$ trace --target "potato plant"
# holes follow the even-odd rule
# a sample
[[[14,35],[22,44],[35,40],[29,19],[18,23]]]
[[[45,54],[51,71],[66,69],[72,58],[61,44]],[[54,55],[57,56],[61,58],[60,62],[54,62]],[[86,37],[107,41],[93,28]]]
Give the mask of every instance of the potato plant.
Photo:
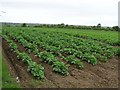
[[[41,65],[37,64],[35,63],[37,62],[30,62],[28,63],[28,67],[27,71],[31,73],[35,78],[40,79],[44,79],[44,69]]]

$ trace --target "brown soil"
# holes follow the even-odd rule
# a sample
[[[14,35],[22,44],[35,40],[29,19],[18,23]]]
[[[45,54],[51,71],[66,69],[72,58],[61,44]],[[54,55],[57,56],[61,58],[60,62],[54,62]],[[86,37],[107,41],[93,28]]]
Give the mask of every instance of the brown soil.
[[[29,54],[33,61],[38,62],[36,63],[43,65],[45,69],[45,80],[39,81],[41,80],[36,80],[26,71],[27,67],[24,63],[17,59],[15,54],[11,52],[9,48],[8,49],[8,45],[4,39],[3,41],[3,49],[4,57],[10,65],[11,71],[9,71],[13,73],[12,75],[20,77],[20,83],[22,87],[27,87],[32,88],[30,87],[43,88],[78,88],[100,88],[98,87],[107,88],[117,88],[118,86],[118,61],[117,57],[115,57],[109,60],[108,62],[104,63],[99,62],[98,65],[94,66],[84,62],[84,64],[85,68],[82,70],[77,69],[73,66],[70,66],[69,69],[69,73],[71,73],[67,76],[62,76],[53,72],[51,66],[45,63],[43,63],[38,60],[41,60],[33,55],[35,54]],[[25,51],[24,47],[16,42],[16,43],[18,46],[20,51],[25,52]]]

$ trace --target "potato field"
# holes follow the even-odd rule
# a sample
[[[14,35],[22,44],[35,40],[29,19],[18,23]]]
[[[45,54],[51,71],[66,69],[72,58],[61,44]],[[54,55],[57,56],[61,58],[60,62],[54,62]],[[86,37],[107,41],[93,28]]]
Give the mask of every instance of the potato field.
[[[118,40],[118,32],[116,31],[90,30],[80,29],[54,28],[38,27],[15,27],[13,26],[9,27],[5,26],[7,27],[3,27],[2,34],[1,33],[2,41],[3,57],[4,57],[7,63],[10,68],[10,72],[13,77],[19,77],[19,84],[23,87],[34,88],[32,87],[41,88],[96,88],[100,87],[107,88],[118,87],[118,49],[120,44]]]

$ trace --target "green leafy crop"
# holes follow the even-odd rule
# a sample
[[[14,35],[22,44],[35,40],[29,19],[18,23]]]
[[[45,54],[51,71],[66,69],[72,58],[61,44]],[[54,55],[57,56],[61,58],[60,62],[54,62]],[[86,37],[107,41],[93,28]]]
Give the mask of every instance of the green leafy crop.
[[[68,56],[64,59],[67,61],[71,64],[77,65],[76,66],[77,68],[82,69],[84,67],[82,62],[75,57],[74,55],[69,55],[71,56]]]
[[[53,71],[54,71],[63,75],[68,75],[68,69],[63,62],[61,62],[57,61],[53,63],[52,68],[53,66]]]
[[[18,53],[17,58],[21,60],[26,63],[30,62],[31,61],[32,61],[30,57],[25,53]]]
[[[97,64],[97,59],[92,55],[88,53],[85,53],[82,58],[83,61],[87,61],[87,62],[92,64],[95,65]]]
[[[36,62],[30,62],[28,63],[28,67],[27,71],[31,73],[35,78],[39,79],[43,79],[44,77],[44,68],[40,65],[36,64]]]

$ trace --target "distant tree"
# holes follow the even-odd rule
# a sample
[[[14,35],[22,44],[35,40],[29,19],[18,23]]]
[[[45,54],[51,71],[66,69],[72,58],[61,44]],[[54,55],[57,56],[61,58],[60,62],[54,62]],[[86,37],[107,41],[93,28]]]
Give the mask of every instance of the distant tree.
[[[57,24],[57,27],[60,28],[62,26],[59,24]]]
[[[26,27],[27,26],[25,22],[24,24],[23,22],[22,27]]]
[[[97,26],[97,28],[101,28],[101,25],[100,22]]]
[[[120,29],[118,26],[114,26],[112,27],[115,31],[119,31]]]
[[[66,24],[62,23],[60,24],[63,26]]]
[[[61,23],[60,26],[62,28],[64,28],[65,24],[63,23]]]
[[[65,26],[68,27],[70,25],[66,24]]]
[[[106,31],[107,30],[111,30],[112,32],[112,28],[111,27],[107,27]]]

